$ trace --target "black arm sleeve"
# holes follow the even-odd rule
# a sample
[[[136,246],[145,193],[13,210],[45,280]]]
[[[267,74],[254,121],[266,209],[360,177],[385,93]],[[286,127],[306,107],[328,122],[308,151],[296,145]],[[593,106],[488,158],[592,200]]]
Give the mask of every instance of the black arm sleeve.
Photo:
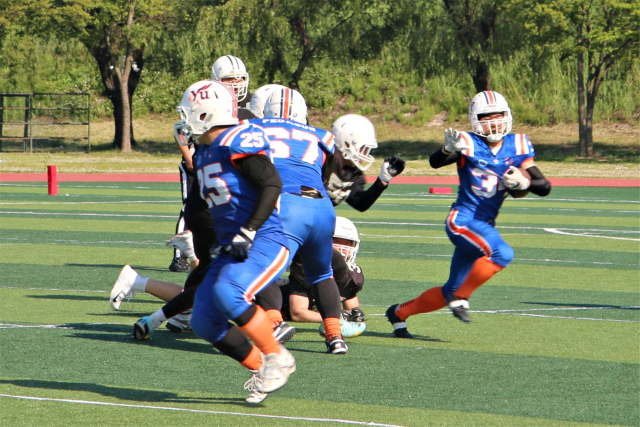
[[[252,155],[235,160],[236,166],[241,173],[245,178],[259,189],[259,195],[250,218],[246,221],[245,228],[251,230],[258,230],[273,212],[281,192],[282,184],[280,177],[275,167],[266,155]]]
[[[346,200],[348,204],[358,211],[363,212],[369,209],[377,200],[382,193],[388,186],[386,185],[379,178],[366,190],[356,191],[352,191],[348,198]]]
[[[546,196],[550,193],[551,189],[551,185],[549,181],[545,178],[539,169],[535,166],[532,166],[526,169],[529,173],[531,177],[530,184],[528,190],[537,195],[542,197]]]
[[[460,153],[456,152],[450,153],[445,153],[441,148],[431,155],[429,161],[432,168],[438,168],[452,164],[457,162],[461,157]]]

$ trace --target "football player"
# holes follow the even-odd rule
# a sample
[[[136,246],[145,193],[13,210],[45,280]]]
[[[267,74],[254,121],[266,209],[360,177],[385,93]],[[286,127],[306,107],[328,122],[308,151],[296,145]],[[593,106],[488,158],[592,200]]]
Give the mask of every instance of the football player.
[[[333,248],[332,267],[342,303],[342,333],[344,337],[354,337],[363,333],[367,329],[364,320],[364,314],[361,309],[357,295],[362,289],[364,284],[364,278],[361,268],[355,263],[360,241],[357,229],[350,219],[337,216],[336,221],[336,226],[333,237]],[[323,323],[320,314],[312,309],[315,305],[315,298],[312,287],[307,283],[302,263],[295,257],[290,267],[291,271],[288,279],[281,279],[280,284],[283,297],[283,305],[282,312],[285,319],[300,322]],[[322,335],[326,335],[322,324],[320,330]]]
[[[334,151],[334,138],[330,132],[307,125],[307,107],[303,96],[297,91],[285,87],[273,90],[265,103],[263,110],[264,119],[256,119],[247,121],[262,128],[269,137],[275,165],[283,181],[280,203],[282,225],[289,241],[290,261],[295,254],[299,254],[308,281],[317,295],[317,305],[326,330],[326,342],[327,352],[333,354],[345,354],[348,349],[341,334],[340,313],[340,300],[338,288],[334,279],[331,265],[332,253],[332,237],[335,227],[335,211],[323,184],[322,175],[322,166],[327,155]],[[281,300],[276,306],[281,307]]]
[[[412,315],[438,310],[448,305],[454,316],[464,322],[470,322],[469,309],[469,299],[475,290],[510,263],[515,253],[494,227],[498,212],[509,190],[527,190],[539,196],[547,196],[551,190],[550,184],[534,163],[534,148],[525,134],[512,134],[512,114],[506,99],[499,93],[492,91],[483,91],[474,96],[469,107],[469,117],[473,132],[461,132],[451,129],[445,131],[444,146],[430,156],[430,166],[437,168],[456,163],[460,182],[458,197],[445,221],[447,235],[455,247],[448,281],[442,286],[429,289],[416,298],[406,302],[390,306],[385,314],[394,328],[394,336],[401,338],[411,338],[405,320]],[[524,176],[520,169],[524,169],[530,174],[530,179]]]
[[[366,184],[364,173],[373,163],[376,159],[369,153],[378,146],[374,127],[370,120],[363,116],[355,114],[347,114],[337,119],[333,124],[332,130],[337,148],[336,155],[327,157],[323,173],[323,179],[329,195],[335,207],[344,201],[352,207],[361,212],[368,210],[385,190],[392,179],[403,171],[405,167],[405,161],[397,155],[386,158],[382,164],[379,178],[366,190],[364,189]]]
[[[260,128],[250,124],[238,125],[236,96],[232,89],[220,82],[202,81],[189,87],[177,109],[182,119],[175,126],[176,131],[188,137],[195,135],[201,147],[194,158],[200,192],[208,205],[217,239],[222,249],[209,266],[195,296],[191,325],[197,335],[213,344],[218,350],[238,361],[253,374],[245,386],[251,391],[246,401],[257,402],[264,400],[267,394],[284,386],[296,368],[294,356],[274,339],[270,322],[263,309],[252,302],[254,295],[273,281],[285,269],[289,251],[276,206],[283,183],[271,160],[271,151],[268,138]],[[136,332],[142,336],[147,332],[143,329]],[[233,340],[229,340],[229,334],[234,334]],[[219,344],[226,335],[224,345]]]
[[[249,82],[249,76],[245,64],[240,58],[230,55],[219,57],[212,66],[211,79],[223,82],[234,89],[238,102],[238,116],[240,120],[249,119],[255,117],[248,108],[253,97],[248,90]],[[188,194],[195,177],[193,170],[193,157],[197,148],[193,140],[189,140],[186,144],[175,141],[183,157],[180,166],[181,190],[183,205],[176,227],[176,235],[190,229],[185,224],[184,217]],[[178,247],[174,247],[174,256],[168,270],[175,272],[190,272],[190,267],[187,257],[183,255]]]

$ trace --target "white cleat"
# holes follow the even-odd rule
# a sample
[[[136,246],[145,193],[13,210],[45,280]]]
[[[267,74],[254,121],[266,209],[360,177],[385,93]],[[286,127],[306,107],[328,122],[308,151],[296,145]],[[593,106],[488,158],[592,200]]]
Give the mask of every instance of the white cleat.
[[[258,386],[262,380],[261,373],[263,373],[263,369],[257,370],[259,371],[250,370],[251,376],[244,386],[244,389],[248,390],[249,394],[246,399],[246,402],[255,404],[260,403],[266,399],[269,394],[264,392],[259,391]]]
[[[194,254],[194,250],[192,232],[188,230],[174,235],[171,239],[166,242],[166,246],[170,247],[174,247],[178,249],[182,253],[188,257]]]
[[[118,310],[124,298],[129,297],[129,300],[133,299],[134,293],[131,289],[138,274],[129,265],[125,265],[122,270],[115,284],[112,289],[110,297],[110,304],[113,309]]]
[[[264,364],[260,372],[262,379],[257,385],[258,390],[263,393],[270,393],[279,389],[287,383],[289,377],[296,369],[296,365],[295,358],[287,349],[280,345],[280,352],[266,355]]]

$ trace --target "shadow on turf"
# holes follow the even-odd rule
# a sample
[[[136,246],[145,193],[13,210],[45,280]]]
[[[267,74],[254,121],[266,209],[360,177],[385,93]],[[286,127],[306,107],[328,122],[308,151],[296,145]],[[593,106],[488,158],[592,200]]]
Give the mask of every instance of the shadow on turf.
[[[68,263],[64,266],[77,267],[102,268],[111,268],[120,270],[125,266],[121,264],[116,265],[112,264],[86,264]],[[132,268],[137,271],[142,271],[165,272],[170,272],[169,268],[163,268],[151,267],[145,266],[131,265]]]
[[[392,332],[385,333],[383,332],[376,332],[367,330],[359,336],[377,337],[384,338],[395,338]],[[421,341],[438,342],[451,342],[449,341],[445,341],[435,338],[428,336],[424,336],[413,334],[415,340]],[[318,329],[300,328],[296,327],[296,333],[301,332],[318,333]],[[356,337],[352,338],[346,338],[347,344],[352,340],[357,338]],[[302,341],[296,340],[296,342],[314,342],[312,341]],[[303,350],[299,351],[305,351],[313,353],[313,351]]]
[[[540,305],[558,307],[581,307],[606,308],[626,310],[640,310],[640,307],[635,307],[623,306],[604,304],[589,304],[561,303],[539,302],[525,302],[527,301],[521,303],[523,304]]]
[[[137,402],[146,402],[187,403],[211,403],[234,404],[241,406],[249,406],[243,398],[229,398],[219,397],[205,398],[201,397],[195,398],[181,397],[175,393],[169,392],[136,389],[121,387],[112,387],[89,383],[57,382],[53,381],[31,380],[0,380],[0,384],[9,384],[21,387],[29,388],[87,392],[95,393],[110,397]]]

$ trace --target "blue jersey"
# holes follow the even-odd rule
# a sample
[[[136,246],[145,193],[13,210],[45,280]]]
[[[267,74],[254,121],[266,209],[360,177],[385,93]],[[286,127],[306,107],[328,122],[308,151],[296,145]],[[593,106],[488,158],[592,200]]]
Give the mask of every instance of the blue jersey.
[[[245,225],[252,213],[260,191],[244,177],[236,167],[234,162],[238,159],[251,155],[265,155],[271,158],[271,151],[268,139],[261,128],[248,124],[229,128],[216,138],[210,146],[202,145],[199,149],[194,159],[194,166],[197,172],[198,183],[202,198],[207,202],[213,221],[214,230],[219,243],[223,246],[229,245],[234,236],[240,231],[240,227]],[[274,211],[257,232],[256,238],[261,236],[276,241],[286,247],[287,241],[283,231],[277,210],[274,205]]]
[[[333,153],[335,149],[334,139],[331,132],[289,120],[273,118],[269,119],[254,119],[247,121],[263,128],[264,132],[268,135],[274,161],[283,183],[282,193],[301,194],[301,186],[309,187],[318,190],[323,196],[328,198],[322,179],[322,167],[326,158],[326,153]]]
[[[483,138],[469,132],[460,132],[461,138],[465,140],[469,148],[462,151],[460,160],[458,164],[458,172],[460,183],[457,199],[453,206],[462,214],[468,215],[475,219],[483,221],[490,221],[495,219],[507,193],[500,181],[510,166],[519,167],[527,160],[534,157],[534,150],[530,140],[523,134],[509,134],[504,137],[502,145],[497,153],[493,154]]]

